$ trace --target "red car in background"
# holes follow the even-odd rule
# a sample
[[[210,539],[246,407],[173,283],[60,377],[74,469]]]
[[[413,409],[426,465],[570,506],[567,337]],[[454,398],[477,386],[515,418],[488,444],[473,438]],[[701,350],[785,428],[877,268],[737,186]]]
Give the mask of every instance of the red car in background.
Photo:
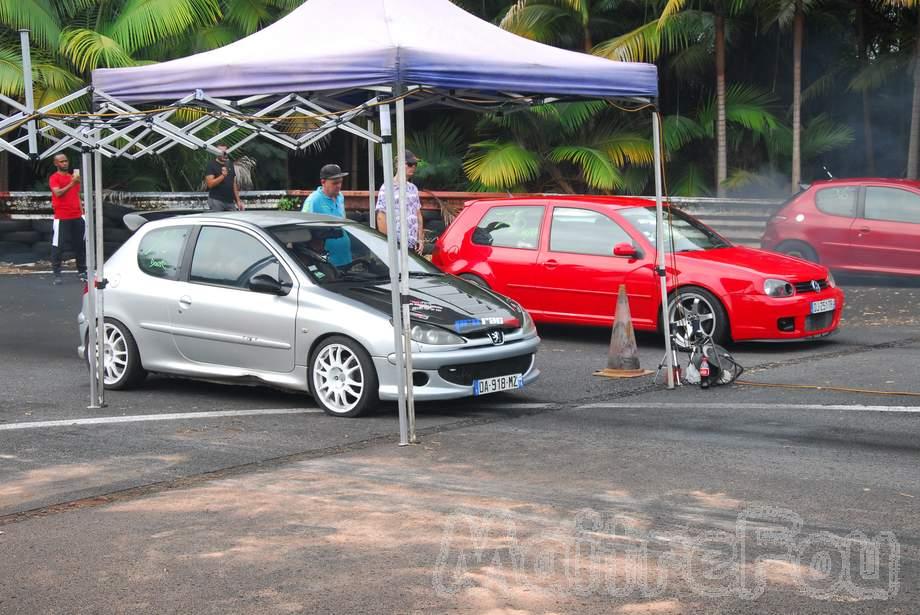
[[[816,182],[798,194],[770,219],[761,241],[762,248],[803,258],[841,272],[920,276],[920,181],[873,179],[848,179]]]
[[[625,283],[635,329],[658,330],[661,311],[659,279],[655,272],[655,204],[643,199],[592,196],[483,200],[470,202],[436,243],[432,262],[444,271],[491,288],[518,301],[537,321],[610,326],[613,320],[618,286]],[[778,254],[733,245],[700,222],[678,209],[670,210],[670,233],[666,236],[669,303],[677,344],[686,345],[687,312],[699,314],[703,328],[718,342],[761,339],[780,340],[826,336],[838,327],[845,297],[825,267]]]

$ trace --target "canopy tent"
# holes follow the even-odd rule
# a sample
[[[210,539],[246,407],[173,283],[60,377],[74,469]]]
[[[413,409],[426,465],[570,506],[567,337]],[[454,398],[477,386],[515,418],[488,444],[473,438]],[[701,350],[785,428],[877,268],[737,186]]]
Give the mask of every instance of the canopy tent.
[[[176,144],[209,149],[229,135],[249,134],[234,141],[233,149],[258,136],[293,149],[303,149],[332,130],[343,129],[367,139],[371,149],[381,143],[389,229],[394,227],[394,164],[392,150],[395,141],[398,203],[405,204],[405,110],[433,104],[483,110],[516,110],[532,105],[572,99],[613,99],[635,101],[652,108],[658,91],[655,65],[619,62],[543,45],[517,36],[470,15],[447,0],[310,0],[284,18],[249,37],[221,48],[160,64],[93,71],[93,85],[39,110],[1,96],[16,112],[0,119],[0,136],[25,124],[28,133],[10,141],[0,137],[0,147],[21,156],[20,144],[29,143],[29,155],[46,157],[66,147],[83,146],[85,178],[95,177],[96,186],[84,185],[87,202],[94,199],[97,217],[101,206],[100,155],[134,157],[163,152]],[[395,233],[389,233],[395,352],[400,380],[400,443],[413,439],[411,343],[409,333],[407,251],[404,241],[398,254]],[[659,247],[663,242],[660,120],[652,113]],[[96,113],[64,117],[54,109],[91,92]],[[103,288],[100,223],[87,248],[90,266],[99,261],[96,278]],[[102,336],[102,294],[90,284],[91,307],[99,305],[96,329],[91,327],[91,349]],[[658,269],[661,284],[664,331],[669,331],[663,250],[659,250]],[[93,392],[102,401],[101,353],[97,353]],[[195,108],[198,118],[179,120],[177,112],[184,107]],[[669,388],[673,386],[670,340],[666,334]],[[375,133],[371,117],[378,110],[381,134]],[[52,144],[41,153],[36,143],[39,136]],[[395,106],[396,136],[391,133],[391,105]],[[359,116],[369,119],[365,127],[354,122]],[[402,237],[406,234],[404,214],[400,219]],[[85,173],[92,161],[96,174]],[[370,184],[375,186],[372,163]]]
[[[283,19],[246,38],[218,49],[160,64],[128,68],[95,70],[92,84],[119,99],[130,102],[178,99],[199,88],[215,97],[237,97],[264,94],[345,90],[398,84],[484,92],[576,96],[594,98],[657,97],[657,67],[647,64],[618,62],[548,46],[519,37],[472,15],[446,0],[309,0]]]

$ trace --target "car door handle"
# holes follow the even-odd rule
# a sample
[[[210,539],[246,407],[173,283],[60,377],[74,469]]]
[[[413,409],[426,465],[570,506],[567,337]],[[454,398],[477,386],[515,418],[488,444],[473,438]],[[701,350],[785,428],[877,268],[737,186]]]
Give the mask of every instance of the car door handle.
[[[186,295],[179,298],[179,304],[180,308],[186,309],[190,308],[192,304],[192,298]]]
[[[550,269],[550,270],[554,269],[558,266],[558,262],[555,260],[551,259],[546,261],[543,264],[546,269]]]
[[[865,227],[860,227],[858,230],[859,233],[867,233],[871,232],[871,228],[864,226]]]

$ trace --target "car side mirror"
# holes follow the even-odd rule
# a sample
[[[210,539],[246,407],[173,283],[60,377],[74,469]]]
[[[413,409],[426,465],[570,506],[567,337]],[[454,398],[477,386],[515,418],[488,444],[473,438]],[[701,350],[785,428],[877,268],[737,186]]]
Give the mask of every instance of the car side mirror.
[[[641,255],[636,247],[629,243],[623,242],[615,245],[613,252],[615,256],[633,258],[637,258]]]
[[[287,294],[288,290],[282,283],[271,276],[266,274],[260,274],[252,277],[249,281],[248,286],[251,291],[261,293],[282,296]]]

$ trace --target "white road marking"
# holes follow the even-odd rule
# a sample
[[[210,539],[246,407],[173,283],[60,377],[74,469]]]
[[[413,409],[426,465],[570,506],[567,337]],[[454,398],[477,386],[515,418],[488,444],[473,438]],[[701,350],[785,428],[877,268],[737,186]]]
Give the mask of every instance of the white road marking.
[[[318,408],[286,408],[282,409],[265,409],[216,411],[117,416],[70,419],[0,424],[0,430],[19,430],[52,427],[106,424],[158,421],[199,419],[221,417],[254,416],[294,414],[317,414],[323,411]]]
[[[820,410],[866,412],[920,413],[920,406],[849,405],[837,404],[823,405],[819,404],[747,403],[713,403],[691,402],[666,402],[658,403],[642,402],[638,403],[595,403],[578,406],[578,409],[672,409],[677,410],[693,408],[700,409],[769,410],[775,409],[784,410]]]
[[[475,405],[472,409],[481,409],[485,410],[500,409],[539,409],[551,406],[553,404],[547,403],[535,403],[526,402],[522,403],[488,404]]]

